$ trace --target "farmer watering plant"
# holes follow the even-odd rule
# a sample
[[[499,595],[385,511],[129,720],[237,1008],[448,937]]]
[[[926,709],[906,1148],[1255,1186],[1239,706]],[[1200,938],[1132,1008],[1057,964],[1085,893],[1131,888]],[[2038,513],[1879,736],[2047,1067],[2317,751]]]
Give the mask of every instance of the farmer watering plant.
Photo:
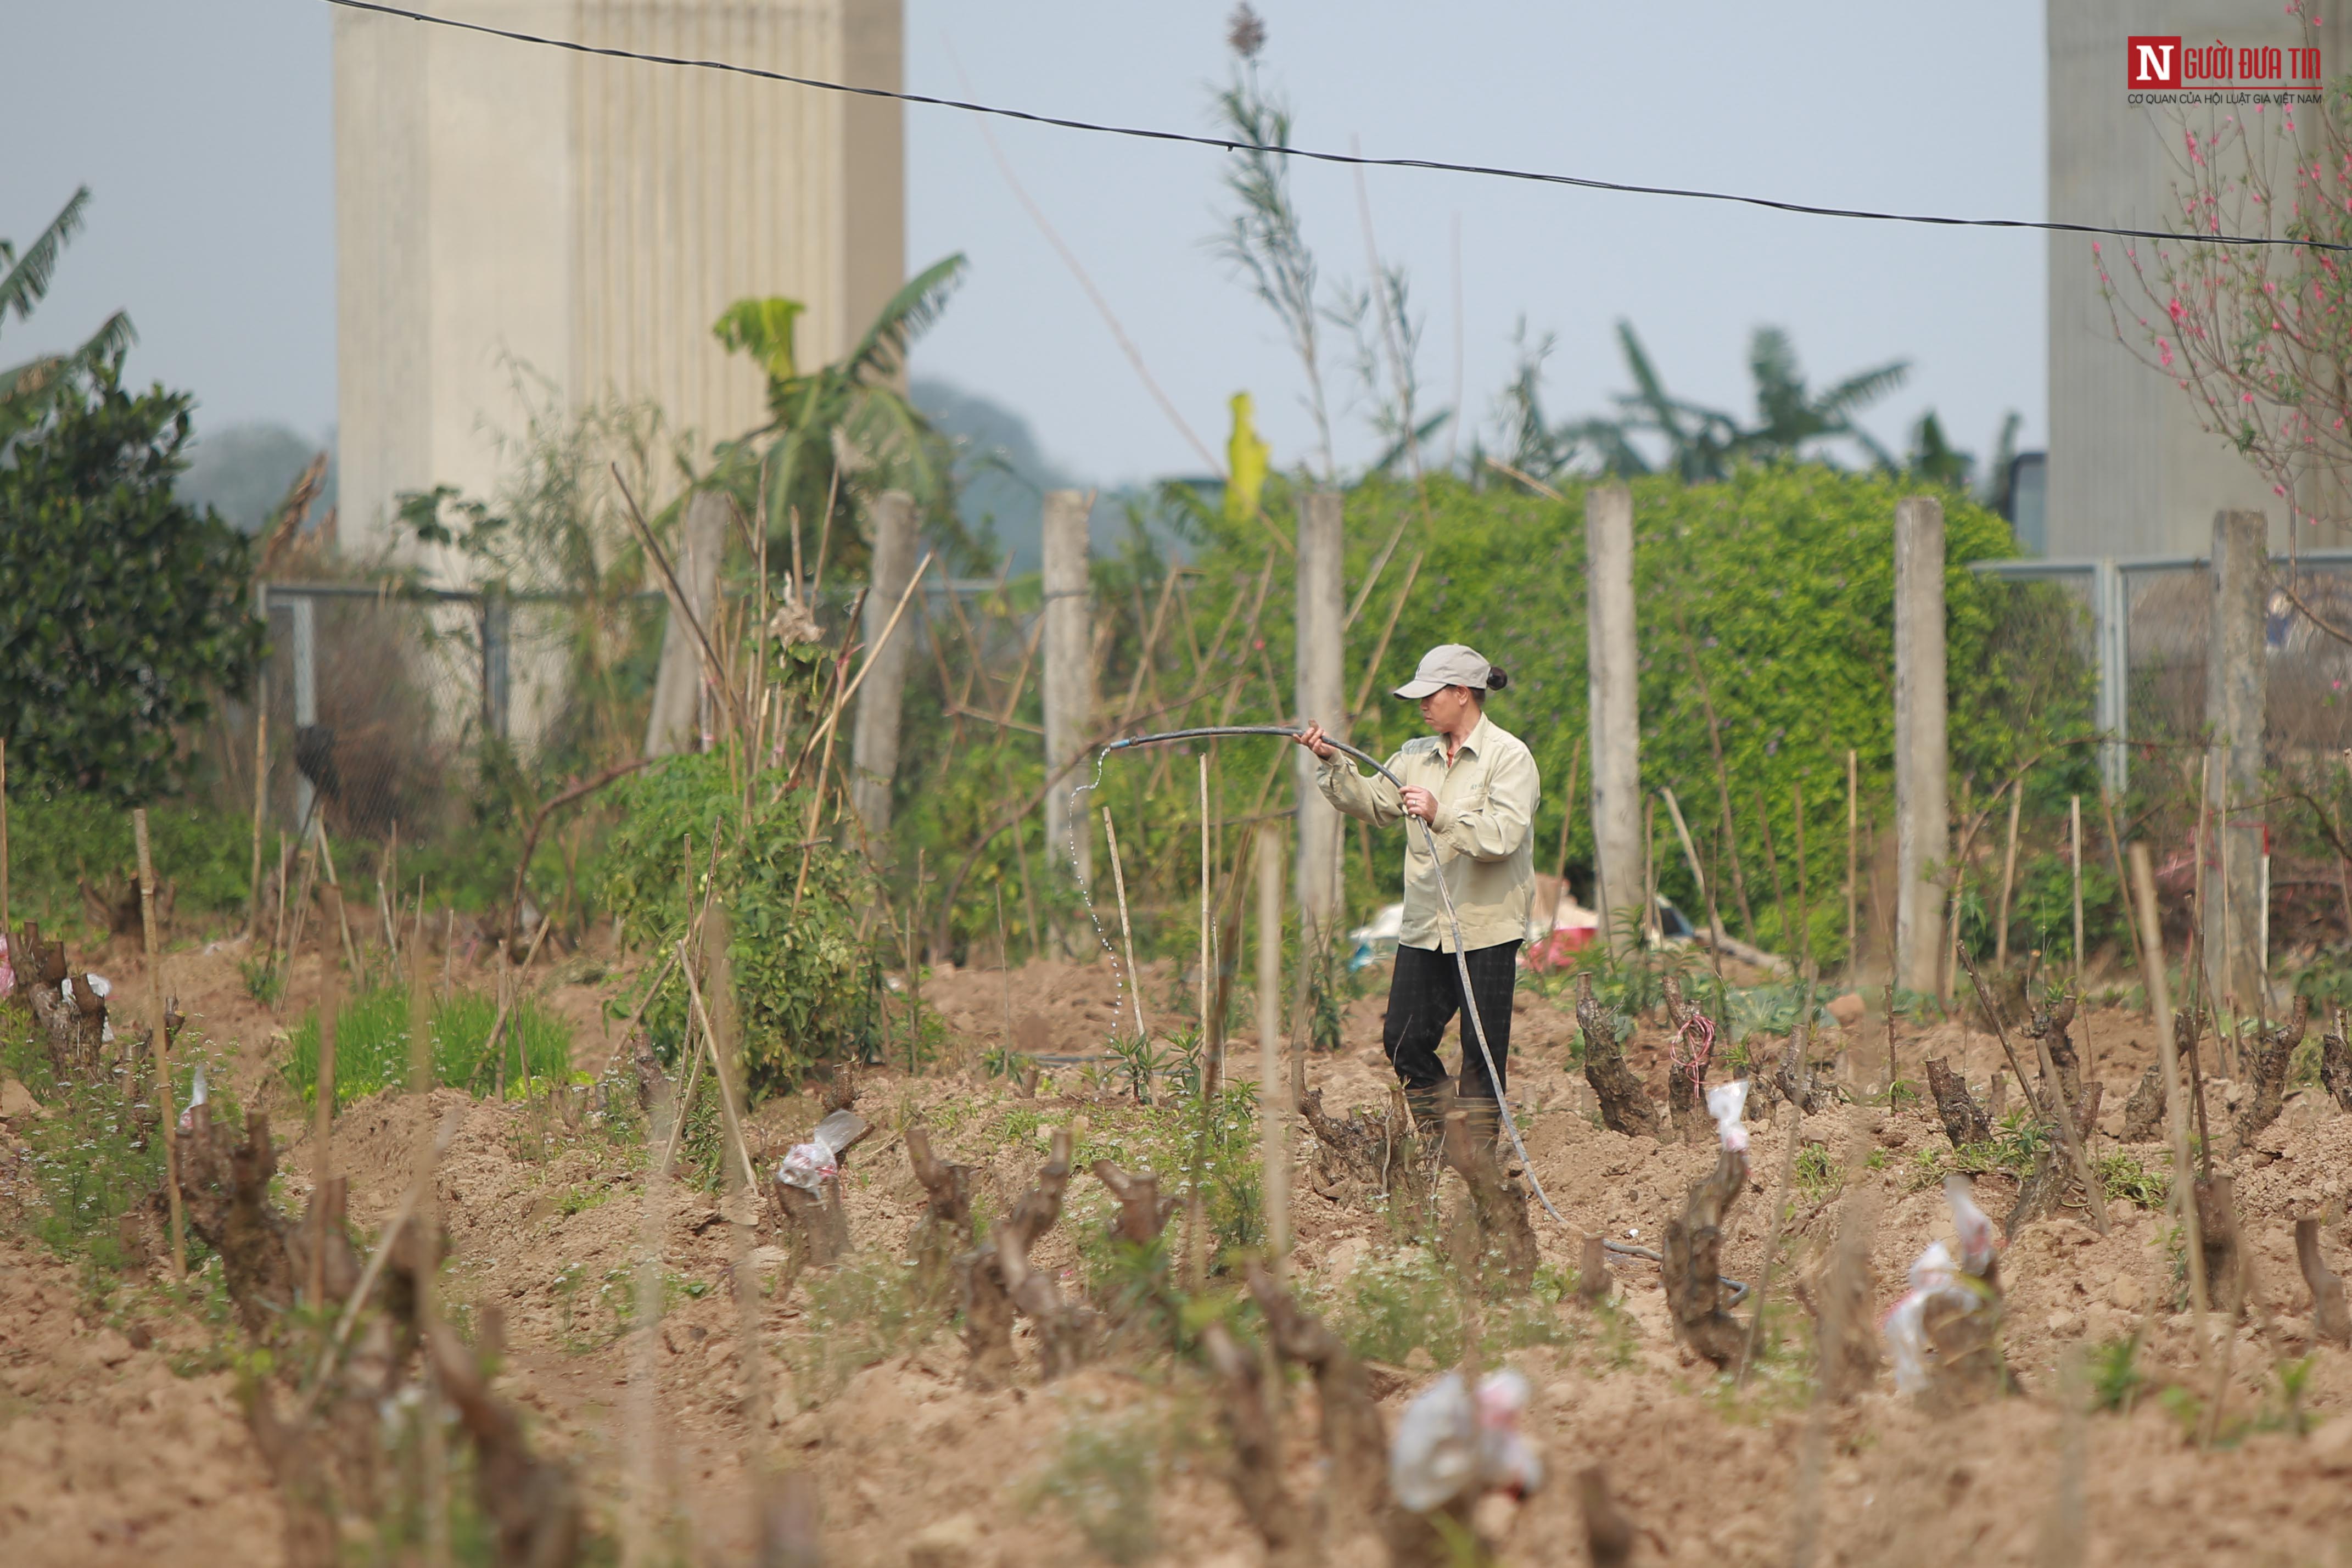
[[[1505,1089],[1517,952],[1525,936],[1534,889],[1530,826],[1539,793],[1538,771],[1526,744],[1485,715],[1487,695],[1505,689],[1508,677],[1467,646],[1450,644],[1433,648],[1394,697],[1415,701],[1431,734],[1407,742],[1388,762],[1385,777],[1366,777],[1313,722],[1296,737],[1319,759],[1318,780],[1324,795],[1341,812],[1382,827],[1417,817],[1428,831],[1406,835],[1402,921],[1383,1031],[1383,1046],[1420,1128],[1433,1132],[1456,1105],[1469,1113],[1473,1134],[1491,1142],[1499,1125],[1498,1100]],[[1466,1004],[1476,1013],[1462,1024],[1462,1068],[1450,1079],[1436,1052],[1446,1028]]]

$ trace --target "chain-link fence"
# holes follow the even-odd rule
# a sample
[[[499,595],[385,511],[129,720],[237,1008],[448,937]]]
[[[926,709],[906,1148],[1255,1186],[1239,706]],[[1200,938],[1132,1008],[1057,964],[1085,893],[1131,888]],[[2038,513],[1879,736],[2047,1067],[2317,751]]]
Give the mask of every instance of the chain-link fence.
[[[272,583],[260,590],[271,649],[261,692],[268,712],[260,804],[265,827],[296,837],[314,819],[339,838],[427,844],[465,825],[480,793],[485,742],[499,742],[527,767],[562,769],[632,754],[640,742],[661,606],[658,595],[635,595],[607,605],[547,595],[509,596],[449,590],[381,591],[367,585],[330,583]],[[224,779],[241,793],[253,790],[255,743],[249,703],[223,724]]]

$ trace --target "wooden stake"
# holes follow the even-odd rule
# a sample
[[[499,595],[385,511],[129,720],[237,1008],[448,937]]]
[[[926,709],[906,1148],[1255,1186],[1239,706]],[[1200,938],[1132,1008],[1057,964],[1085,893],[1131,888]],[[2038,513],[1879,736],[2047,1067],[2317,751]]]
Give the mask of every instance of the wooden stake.
[[[2102,784],[2101,804],[2119,896],[2125,900],[2126,912],[2126,926],[2134,952],[2135,966],[2142,973],[2144,991],[2147,987],[2147,962],[2134,903],[2131,883],[2126,874],[2123,848],[2116,826],[2112,797]],[[2147,990],[2152,1006],[2155,992]]]
[[[1845,894],[1846,912],[1846,965],[1849,980],[1853,976],[1858,955],[1858,752],[1850,748],[1847,754],[1847,845]]]
[[[2010,783],[2011,799],[2004,853],[2002,879],[1996,922],[1996,968],[2005,971],[2007,966],[2011,904],[2013,889],[2021,805],[2023,777],[2021,773]]]
[[[1795,827],[1795,847],[1799,889],[1799,943],[1798,959],[1801,973],[1811,974],[1809,880],[1806,852],[1804,805],[1801,784],[1792,784],[1792,805]]]
[[[1122,864],[1110,807],[1106,805],[1102,812],[1118,908],[1127,975],[1127,983],[1135,1018],[1136,1037],[1139,1044],[1147,1038],[1147,1032],[1140,1004],[1139,973],[1136,964]],[[1010,1032],[1010,993],[1007,989],[1008,1047]],[[999,898],[1000,942],[1002,935],[1001,889]]]
[[[1667,806],[1670,818],[1687,865],[1705,903],[1710,938],[1712,963],[1719,985],[1724,984],[1721,949],[1724,937],[1714,886],[1703,872],[1692,838],[1675,796],[1671,789],[1662,789],[1660,793]]]
[[[2084,924],[2083,896],[2083,851],[2080,795],[2070,795],[2070,839],[2072,853],[2072,906],[2074,951],[2073,959],[2074,990],[2079,1005],[2083,996]]]
[[[9,858],[7,823],[5,737],[0,737],[0,945],[5,945],[13,928],[10,901]]]
[[[159,1110],[165,1153],[172,1271],[174,1281],[185,1280],[184,1217],[178,1179],[176,1092],[171,1069],[165,1000],[162,979],[163,952],[155,911],[155,889],[146,814],[144,807],[133,809],[132,818],[139,874],[143,935],[150,979],[151,1052],[154,1076],[152,1092]]]

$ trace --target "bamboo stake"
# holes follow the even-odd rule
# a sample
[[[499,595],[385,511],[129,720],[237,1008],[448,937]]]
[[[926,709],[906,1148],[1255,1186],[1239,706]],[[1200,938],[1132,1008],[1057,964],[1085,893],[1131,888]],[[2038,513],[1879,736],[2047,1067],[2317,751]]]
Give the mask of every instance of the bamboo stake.
[[[1846,911],[1846,964],[1849,980],[1855,970],[1858,952],[1858,868],[1857,847],[1858,811],[1858,752],[1850,747],[1847,755],[1847,841],[1845,893]]]
[[[255,780],[248,906],[244,937],[248,941],[257,933],[262,881],[263,843],[268,780],[268,686],[266,675],[261,680],[256,711]],[[5,921],[5,872],[0,868],[0,921]],[[0,863],[5,863],[5,812],[0,812]],[[0,785],[5,785],[5,742],[0,742]]]
[[[9,933],[13,929],[10,902],[9,861],[7,824],[5,739],[0,736],[0,946],[5,946]]]
[[[758,1190],[757,1173],[750,1156],[740,1114],[724,1067],[719,1040],[705,1003],[684,939],[676,945],[690,1000],[719,1093],[726,1131],[736,1153],[747,1188],[754,1192]]]
[[[1139,1044],[1148,1037],[1141,1008],[1139,973],[1135,960],[1127,894],[1124,884],[1123,868],[1110,807],[1107,804],[1102,810],[1118,908],[1128,983]],[[1010,994],[1008,989],[1008,1047],[1010,1029]],[[1001,894],[999,890],[1000,939],[1001,942]]]
[[[1000,942],[1000,970],[1003,976],[1005,1026],[1004,1048],[1008,1054],[1012,1051],[1013,1038],[1013,999],[1009,942],[1004,925],[1003,908],[1003,887],[1001,879],[993,885],[994,903]]]
[[[1210,950],[1211,889],[1208,806],[1208,759],[1205,748],[1198,756],[1198,785],[1201,829],[1200,924],[1198,987],[1199,1000],[1199,1049],[1202,1053],[1201,1105],[1196,1112],[1205,1117],[1209,1068],[1206,1059],[1212,975]],[[1206,1258],[1201,1161],[1196,1157],[1188,1184],[1187,1205],[1186,1277],[1188,1289],[1197,1293],[1205,1281]]]
[[[2004,853],[2002,877],[1996,928],[1996,967],[2006,971],[2008,956],[2010,915],[2013,888],[2021,808],[2023,777],[2022,773],[2010,783],[2011,799]]]
[[[1705,903],[1710,936],[1710,954],[1719,987],[1725,984],[1721,949],[1725,934],[1721,924],[1715,889],[1703,871],[1690,834],[1673,791],[1664,787],[1661,793],[1689,869]]]
[[[1416,554],[1409,568],[1366,669],[1355,699],[1349,710],[1350,720],[1365,711],[1377,679],[1377,674],[1426,555],[1425,550]]]
[[[1805,816],[1801,784],[1792,783],[1792,801],[1799,891],[1798,961],[1803,973],[1811,973],[1809,879],[1805,841]]]
[[[319,1038],[317,1069],[315,1073],[312,1173],[314,1220],[306,1300],[314,1312],[323,1310],[325,1296],[324,1259],[327,1232],[325,1192],[332,1174],[331,1139],[335,1113],[337,1019],[341,997],[341,973],[331,952],[325,955],[319,1003]],[[330,899],[340,902],[340,890],[331,890]]]
[[[2070,796],[2069,826],[2072,858],[2073,974],[2074,994],[2079,1001],[2084,995],[2084,921],[2083,899],[2083,853],[2081,811],[2081,797],[2078,794]]]
[[[1258,1085],[1262,1141],[1264,1207],[1266,1215],[1270,1268],[1277,1282],[1286,1281],[1291,1247],[1288,1134],[1291,1109],[1281,1080],[1280,997],[1283,893],[1282,834],[1278,824],[1265,823],[1256,828],[1258,954],[1255,1005],[1259,1042]]]
[[[184,1216],[178,1178],[176,1093],[171,1068],[164,992],[162,983],[163,954],[155,910],[155,889],[146,811],[143,807],[133,809],[132,817],[140,884],[142,926],[150,981],[151,1052],[165,1155],[173,1279],[185,1280]]]
[[[2147,989],[2147,963],[2139,923],[2136,917],[2131,883],[2126,874],[2123,848],[2116,826],[2112,797],[2102,784],[2101,804],[2119,896],[2125,900],[2126,911],[2126,926],[2133,950],[2135,965],[2142,974],[2144,988],[2153,1006],[2154,991]]]
[[[1209,756],[1205,748],[1199,757],[1202,867],[1201,880],[1201,1022],[1203,1059],[1202,1089],[1204,1097],[1222,1086],[1222,1046],[1211,1010],[1217,961],[1215,949],[1212,895],[1213,829],[1209,794]]]
[[[410,1070],[417,1127],[415,1173],[420,1245],[415,1283],[417,1323],[428,1340],[437,1320],[437,1260],[434,1241],[438,1237],[436,1164],[437,1152],[430,1110],[434,1077],[428,988],[418,955],[412,953],[410,971]],[[428,1356],[425,1372],[426,1396],[421,1426],[426,1512],[426,1562],[430,1568],[442,1568],[450,1562],[448,1479],[440,1383]]]
[[[1724,847],[1730,870],[1730,878],[1747,940],[1757,943],[1758,936],[1746,887],[1718,721],[1711,699],[1711,690],[1697,655],[1696,644],[1683,623],[1681,610],[1677,605],[1676,617],[1689,666],[1700,696],[1706,723],[1723,821]]]

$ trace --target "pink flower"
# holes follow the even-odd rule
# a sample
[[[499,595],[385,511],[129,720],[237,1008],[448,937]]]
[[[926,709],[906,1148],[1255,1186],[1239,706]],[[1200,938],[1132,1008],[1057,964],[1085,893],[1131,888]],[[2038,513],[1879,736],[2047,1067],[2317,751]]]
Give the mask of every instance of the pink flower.
[[[2157,341],[2160,354],[2160,368],[2170,368],[2174,360],[2174,353],[2168,340],[2160,337]]]
[[[2273,484],[2273,489],[2274,495],[2284,497],[2286,493],[2284,487],[2280,484]]]
[[[2168,311],[2173,321],[2177,323],[2180,321],[2186,313],[2186,308],[2176,296],[2168,301]]]

